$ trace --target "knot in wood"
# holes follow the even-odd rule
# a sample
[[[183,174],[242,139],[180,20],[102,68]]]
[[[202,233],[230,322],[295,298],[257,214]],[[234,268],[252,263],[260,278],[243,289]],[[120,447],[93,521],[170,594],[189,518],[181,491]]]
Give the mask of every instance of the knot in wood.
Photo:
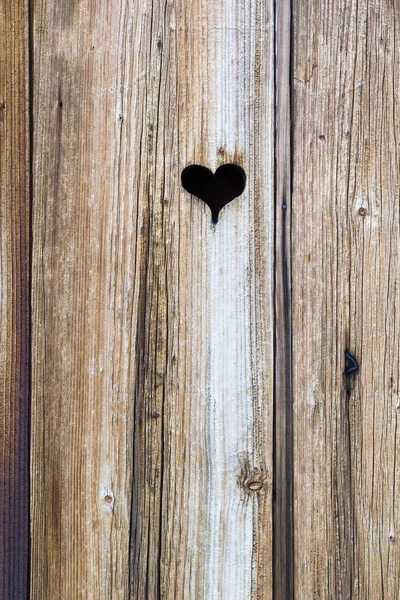
[[[262,481],[255,480],[251,480],[247,482],[246,483],[247,487],[250,491],[254,492],[258,492],[263,488],[264,482]]]

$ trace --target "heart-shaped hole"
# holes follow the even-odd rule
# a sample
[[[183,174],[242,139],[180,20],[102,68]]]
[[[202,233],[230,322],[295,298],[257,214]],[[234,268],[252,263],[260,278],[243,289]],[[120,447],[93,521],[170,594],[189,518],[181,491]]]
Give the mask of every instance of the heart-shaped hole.
[[[246,185],[246,175],[244,171],[240,166],[233,164],[224,164],[219,167],[214,175],[210,169],[200,165],[191,165],[185,168],[182,173],[181,178],[182,185],[186,191],[205,202],[211,209],[213,223],[217,224],[219,213],[224,206],[242,194]]]

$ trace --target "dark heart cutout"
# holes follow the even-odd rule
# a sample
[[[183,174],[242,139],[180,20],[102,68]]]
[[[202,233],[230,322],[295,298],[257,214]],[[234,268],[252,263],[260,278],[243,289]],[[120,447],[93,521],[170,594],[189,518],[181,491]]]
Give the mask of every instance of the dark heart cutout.
[[[197,165],[191,165],[185,168],[182,173],[181,178],[182,185],[186,191],[202,200],[210,207],[212,215],[212,220],[215,225],[218,221],[219,213],[224,206],[242,194],[246,186],[246,175],[244,171],[240,166],[233,164],[224,164],[219,167],[213,175],[211,170],[203,166]]]

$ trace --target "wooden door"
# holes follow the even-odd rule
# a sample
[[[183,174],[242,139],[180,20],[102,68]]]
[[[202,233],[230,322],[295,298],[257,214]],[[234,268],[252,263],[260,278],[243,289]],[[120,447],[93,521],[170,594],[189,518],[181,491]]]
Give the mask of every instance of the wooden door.
[[[197,600],[400,599],[399,504],[399,291],[398,36],[399,7],[387,1],[218,0],[214,1],[140,0],[21,1],[1,3],[2,56],[0,60],[1,304],[0,380],[3,396],[1,462],[3,504],[0,521],[0,591],[6,600],[34,600],[78,599]],[[222,209],[215,224],[208,205],[184,188],[181,172],[192,164],[215,170],[228,163],[244,170],[246,189]],[[224,183],[208,174],[197,195],[209,197],[233,182],[232,169]],[[28,537],[27,505],[30,485],[31,544]]]

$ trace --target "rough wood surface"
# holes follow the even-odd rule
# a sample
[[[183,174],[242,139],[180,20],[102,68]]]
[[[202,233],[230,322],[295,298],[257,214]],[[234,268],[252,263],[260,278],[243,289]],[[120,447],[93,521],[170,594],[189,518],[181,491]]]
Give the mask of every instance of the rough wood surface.
[[[28,76],[28,19],[27,4],[24,0],[2,1],[0,3],[0,597],[9,600],[24,600],[28,593],[29,505],[29,258],[29,99]]]
[[[292,316],[291,297],[291,172],[292,164],[291,141],[291,0],[282,0],[276,4],[276,160],[275,164],[276,190],[275,227],[275,344],[274,353],[275,375],[274,406],[274,467],[273,562],[274,600],[292,600],[293,596],[293,469],[292,388],[291,357],[292,339],[291,320]]]
[[[274,20],[272,0],[205,2],[133,0],[64,2],[33,1],[34,78],[34,171],[32,530],[32,599],[110,599],[272,599],[272,472],[274,193]],[[245,193],[222,211],[217,227],[212,227],[209,209],[180,189],[180,172],[194,161],[214,169],[220,164],[233,161],[244,167],[249,181]]]
[[[294,4],[294,114],[294,158],[292,216],[294,446],[295,597],[305,599],[398,599],[400,595],[400,518],[399,367],[400,335],[398,311],[400,306],[399,215],[399,94],[400,90],[399,47],[400,6],[397,2],[376,1],[324,2],[305,0]],[[354,376],[343,376],[345,348],[357,358],[361,367]]]

